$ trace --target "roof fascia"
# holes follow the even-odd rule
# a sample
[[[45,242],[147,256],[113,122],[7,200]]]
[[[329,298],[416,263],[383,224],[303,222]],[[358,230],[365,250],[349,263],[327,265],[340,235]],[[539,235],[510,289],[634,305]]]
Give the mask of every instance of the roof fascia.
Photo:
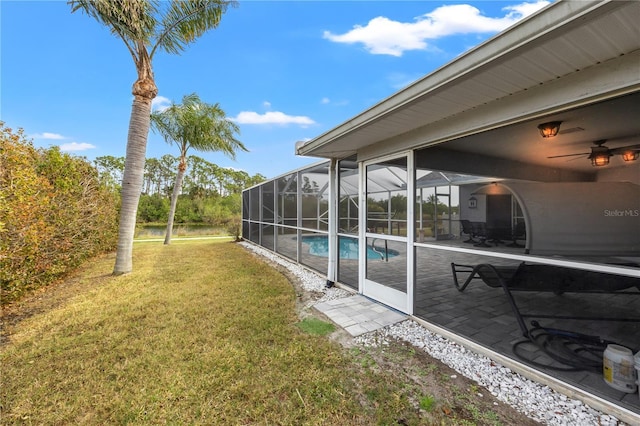
[[[638,76],[638,63],[640,63],[640,50],[632,53],[589,68],[584,71],[530,90],[525,93],[521,93],[497,100],[483,108],[472,109],[449,119],[418,128],[384,141],[369,145],[358,152],[358,160],[366,160],[398,150],[404,150],[436,145],[454,139],[534,119],[547,117],[587,105],[640,91],[640,80]]]
[[[427,96],[431,92],[448,85],[454,85],[469,74],[496,60],[554,31],[573,27],[572,23],[577,22],[581,25],[585,25],[585,15],[598,10],[597,16],[619,6],[613,1],[588,0],[590,1],[560,1],[553,3],[495,36],[452,61],[347,121],[296,148],[296,154],[314,156],[314,151],[361,127],[422,97]]]

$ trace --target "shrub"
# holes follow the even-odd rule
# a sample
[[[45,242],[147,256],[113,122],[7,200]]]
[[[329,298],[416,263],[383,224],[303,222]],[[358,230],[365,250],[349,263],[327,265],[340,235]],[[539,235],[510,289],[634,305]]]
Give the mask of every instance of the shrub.
[[[117,195],[100,182],[96,169],[84,159],[59,152],[59,148],[35,149],[30,141],[26,140],[21,129],[16,132],[0,123],[0,278],[2,305],[16,300],[26,292],[44,286],[61,277],[88,258],[113,249],[117,238]]]

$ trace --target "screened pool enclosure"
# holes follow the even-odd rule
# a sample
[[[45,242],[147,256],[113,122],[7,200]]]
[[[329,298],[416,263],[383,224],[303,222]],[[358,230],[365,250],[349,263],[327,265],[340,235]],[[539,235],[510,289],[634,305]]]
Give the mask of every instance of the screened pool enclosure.
[[[252,188],[243,193],[243,235],[250,240],[358,290],[358,260],[360,251],[358,237],[360,230],[359,175],[357,162],[347,159],[339,162],[335,173],[331,173],[329,161],[295,171]],[[391,259],[406,264],[407,251],[406,242],[409,229],[407,225],[408,176],[406,160],[394,160],[368,166],[366,182],[366,233],[370,234],[365,249],[369,276],[374,277],[383,273],[384,265]],[[415,238],[418,242],[457,240],[462,232],[460,220],[460,184],[473,185],[491,182],[495,178],[482,178],[454,173],[419,170],[414,184],[416,208]],[[331,179],[337,189],[335,206],[337,229],[335,247],[330,244]],[[333,252],[337,263],[335,271],[328,270]],[[522,219],[516,202],[514,220]]]
[[[243,238],[317,271],[328,280],[405,313],[453,340],[508,364],[518,372],[589,401],[590,405],[637,424],[640,418],[639,394],[613,388],[603,380],[602,359],[584,359],[579,348],[568,359],[556,356],[534,337],[554,330],[616,343],[638,353],[640,349],[640,119],[640,52],[639,1],[557,1],[356,116],[295,148],[297,154],[326,159],[243,191]]]
[[[546,327],[577,331],[635,348],[640,334],[640,285],[637,260],[640,234],[628,230],[638,228],[638,219],[634,214],[640,199],[640,185],[627,182],[547,182],[521,181],[502,176],[480,176],[426,168],[428,147],[399,157],[359,163],[352,159],[323,162],[291,172],[243,191],[243,237],[311,269],[335,282],[496,352],[531,365],[628,409],[640,411],[636,395],[611,390],[597,372],[557,372],[564,367],[529,348],[516,352],[513,346],[533,330],[530,321],[534,319]],[[526,264],[541,265],[536,279],[557,286],[564,271],[569,271],[588,286],[589,280],[601,287],[608,281],[615,291],[599,292],[596,287],[562,294],[554,288],[540,286],[507,293],[475,279],[461,292],[455,287],[469,277],[463,268],[481,265],[515,270]],[[604,208],[630,212],[614,218],[607,230],[589,224],[599,222]],[[576,217],[575,205],[580,205],[582,221]],[[596,199],[590,196],[594,190],[603,194]],[[567,203],[567,194],[575,201]]]

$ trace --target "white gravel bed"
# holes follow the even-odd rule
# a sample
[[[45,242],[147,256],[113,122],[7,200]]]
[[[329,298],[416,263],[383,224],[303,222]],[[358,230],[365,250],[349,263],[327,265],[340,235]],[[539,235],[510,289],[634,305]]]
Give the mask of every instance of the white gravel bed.
[[[367,346],[384,344],[387,340],[393,338],[403,340],[420,349],[452,368],[462,375],[475,381],[484,387],[499,400],[511,406],[533,419],[547,425],[601,425],[620,426],[625,425],[615,417],[598,411],[577,400],[572,399],[551,389],[547,386],[530,380],[489,359],[426,329],[414,321],[408,320],[356,338],[357,343]]]
[[[366,346],[374,346],[383,345],[391,339],[400,339],[427,353],[455,370],[462,375],[475,381],[484,387],[499,400],[511,406],[533,419],[547,425],[578,426],[592,425],[611,426],[625,426],[616,417],[605,414],[586,405],[580,401],[559,393],[545,385],[532,381],[489,359],[424,328],[415,321],[407,320],[382,329],[356,337],[354,342]],[[270,251],[248,243],[240,243],[246,248],[286,268],[299,279],[303,288],[308,291],[325,293],[319,300],[313,300],[310,305],[333,299],[350,296],[354,294],[335,287],[327,289],[325,278],[283,258]]]

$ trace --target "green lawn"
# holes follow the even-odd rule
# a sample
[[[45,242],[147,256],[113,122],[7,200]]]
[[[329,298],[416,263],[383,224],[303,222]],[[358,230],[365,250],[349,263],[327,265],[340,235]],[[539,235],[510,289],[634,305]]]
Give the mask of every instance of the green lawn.
[[[462,404],[470,393],[460,387],[461,397],[448,401],[441,393],[427,411],[418,407],[435,390],[425,387],[439,384],[446,392],[456,388],[438,378],[436,365],[428,361],[408,367],[417,357],[413,350],[388,347],[374,353],[361,349],[347,349],[326,336],[326,324],[308,318],[301,322],[295,307],[299,291],[284,276],[236,244],[218,240],[185,240],[166,245],[151,242],[134,245],[134,272],[120,277],[111,276],[114,254],[89,261],[77,274],[25,303],[21,309],[32,312],[23,321],[3,321],[10,339],[1,346],[0,424],[80,424],[167,424],[356,425],[389,424],[483,424],[488,417],[470,416]]]
[[[357,378],[342,348],[328,339],[306,333],[296,326],[295,290],[284,276],[254,258],[239,246],[226,242],[204,241],[178,241],[169,246],[150,244],[135,245],[134,273],[112,278],[113,256],[106,256],[88,264],[74,279],[86,289],[53,309],[24,321],[13,330],[10,342],[2,348],[2,422],[33,424],[140,424],[159,423],[182,424],[369,424],[378,418],[376,404],[363,408],[357,398]]]

